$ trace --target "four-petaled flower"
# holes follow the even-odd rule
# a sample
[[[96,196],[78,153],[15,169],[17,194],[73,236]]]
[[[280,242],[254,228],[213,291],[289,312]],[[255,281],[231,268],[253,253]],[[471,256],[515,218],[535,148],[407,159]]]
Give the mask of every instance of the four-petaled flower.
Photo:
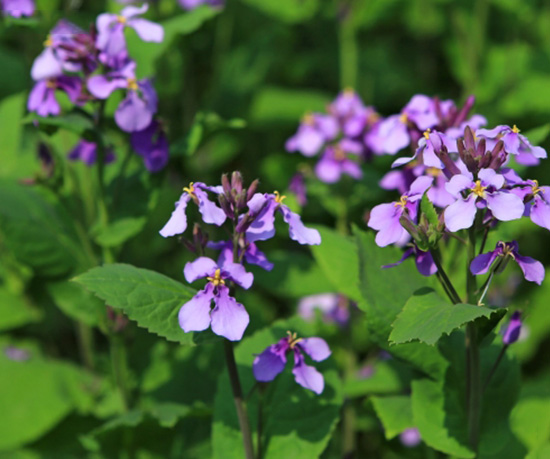
[[[261,354],[257,355],[253,363],[253,372],[256,380],[263,382],[272,381],[278,374],[282,372],[286,364],[286,357],[287,353],[292,352],[294,357],[294,365],[293,372],[296,382],[302,386],[320,395],[324,388],[324,377],[313,367],[305,364],[304,352],[314,361],[320,361],[324,360],[330,356],[331,352],[326,342],[322,339],[317,337],[307,338],[297,338],[296,333],[287,332],[288,336],[265,349]]]
[[[237,302],[230,294],[230,290],[225,281],[230,281],[245,289],[249,289],[253,282],[253,275],[246,272],[242,264],[232,263],[226,263],[222,266],[218,266],[212,259],[205,257],[200,257],[194,261],[187,263],[184,269],[185,278],[190,283],[202,278],[207,278],[208,282],[204,289],[200,291],[189,301],[183,305],[179,312],[178,317],[180,326],[185,332],[206,330],[210,325],[213,332],[232,341],[240,340],[249,322],[249,316],[243,305]],[[211,309],[211,301],[215,302],[215,307]]]

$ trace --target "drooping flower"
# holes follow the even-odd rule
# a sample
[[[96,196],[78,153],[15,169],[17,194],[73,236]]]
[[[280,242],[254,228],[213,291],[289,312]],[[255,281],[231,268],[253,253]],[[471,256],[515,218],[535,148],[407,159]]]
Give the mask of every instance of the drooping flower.
[[[423,276],[429,277],[437,272],[437,267],[430,252],[426,252],[419,249],[413,242],[412,246],[406,249],[402,256],[400,260],[394,263],[382,266],[382,268],[390,268],[395,267],[399,265],[409,257],[414,256],[417,269]]]
[[[197,204],[200,212],[205,223],[212,224],[219,226],[223,224],[227,218],[225,212],[213,202],[209,200],[207,192],[212,192],[218,194],[222,192],[221,187],[210,187],[201,182],[191,182],[189,187],[184,188],[184,192],[176,203],[176,207],[169,220],[159,232],[164,237],[172,236],[183,233],[187,227],[186,207],[191,200]]]
[[[96,23],[97,33],[96,46],[100,50],[107,56],[115,56],[126,50],[126,43],[124,35],[124,31],[125,27],[133,28],[140,38],[147,42],[162,42],[164,37],[164,31],[162,26],[145,19],[136,17],[145,13],[148,9],[148,4],[143,4],[141,7],[129,6],[123,9],[119,15],[108,13],[104,13],[98,16]]]
[[[537,165],[540,159],[547,158],[547,152],[541,147],[531,145],[529,141],[524,135],[520,134],[520,131],[515,124],[512,128],[505,125],[500,125],[492,129],[477,129],[476,136],[486,139],[488,148],[492,148],[499,140],[503,140],[505,151],[508,153],[516,156],[516,161],[521,164],[530,165]]]
[[[143,130],[139,131],[135,131],[131,133],[130,140],[132,147],[138,155],[142,156],[144,161],[145,167],[151,172],[157,172],[164,168],[168,162],[169,158],[169,145],[165,134],[161,126],[157,121],[153,120],[149,126]]]
[[[498,264],[495,267],[496,272],[500,272],[506,267],[507,263],[510,259],[514,260],[520,267],[526,280],[536,283],[540,285],[545,277],[545,273],[544,266],[538,261],[530,257],[520,255],[517,241],[505,242],[499,241],[496,246],[495,250],[479,255],[473,259],[470,266],[470,271],[475,275],[486,274],[493,264],[498,260]]]
[[[413,221],[416,217],[417,213],[418,203],[424,193],[432,183],[433,178],[425,176],[420,176],[411,185],[410,190],[402,195],[399,201],[391,203],[380,204],[372,209],[368,223],[368,226],[378,231],[375,240],[376,244],[382,247],[398,242],[407,236],[407,232],[401,224],[400,219],[402,215],[406,212]]]
[[[287,353],[291,352],[294,357],[294,365],[293,372],[296,382],[307,389],[311,390],[317,394],[321,394],[324,388],[324,377],[313,367],[305,364],[305,353],[314,361],[323,361],[332,354],[326,342],[321,338],[316,337],[308,338],[297,338],[296,333],[287,332],[288,336],[282,339],[265,349],[262,353],[257,355],[253,363],[253,374],[257,381],[266,382],[272,381],[279,374],[283,371],[287,360]]]
[[[35,11],[35,4],[34,0],[1,0],[0,5],[3,13],[10,16],[15,18],[19,18],[25,16],[32,16]]]
[[[291,211],[290,208],[282,203],[286,196],[280,195],[277,191],[273,194],[255,194],[248,202],[249,213],[253,219],[246,232],[246,237],[249,242],[269,239],[274,236],[275,232],[274,221],[276,212],[281,213],[285,222],[289,225],[289,232],[290,238],[302,244],[317,245],[321,244],[321,237],[317,230],[305,227],[299,215]]]
[[[349,301],[343,296],[333,293],[324,293],[304,297],[300,299],[298,306],[298,315],[307,320],[313,320],[317,311],[321,312],[324,321],[336,323],[343,326],[347,324],[350,316]]]
[[[494,218],[503,221],[508,221],[520,218],[523,214],[524,210],[523,200],[518,196],[503,188],[505,184],[505,176],[496,173],[493,169],[481,169],[475,182],[470,172],[454,175],[446,185],[447,191],[456,198],[455,202],[447,207],[444,212],[445,223],[448,229],[453,232],[471,227],[473,225],[476,214],[479,208],[487,207],[491,211]],[[463,197],[462,192],[468,192],[467,197]]]
[[[520,311],[515,311],[512,315],[511,319],[503,334],[503,342],[506,346],[514,343],[520,338],[521,328],[522,328],[521,313]]]
[[[235,263],[226,263],[222,266],[218,266],[214,261],[206,257],[200,257],[194,261],[187,263],[184,269],[184,274],[187,281],[191,283],[201,278],[207,278],[208,282],[204,289],[200,291],[189,301],[183,305],[179,312],[178,317],[180,326],[185,332],[196,331],[202,331],[211,326],[213,332],[232,341],[236,341],[241,339],[249,322],[249,316],[243,305],[237,302],[230,294],[226,281],[231,281],[245,289],[249,289],[253,282],[253,275],[246,272],[242,265]],[[215,305],[211,310],[212,300]]]
[[[82,161],[89,166],[95,164],[97,157],[97,143],[81,139],[73,149],[69,152],[68,157],[71,160],[78,160]],[[104,161],[106,164],[112,162],[115,158],[114,151],[110,148],[106,148]]]
[[[527,192],[525,198],[528,200],[526,204],[526,213],[530,218],[537,225],[550,230],[550,186],[539,186],[538,181],[534,180],[529,180],[525,182],[528,186]]]
[[[82,83],[79,77],[62,75],[57,77],[38,81],[30,92],[27,107],[30,112],[35,112],[40,116],[46,117],[50,115],[58,116],[62,110],[56,98],[56,91],[61,91],[65,92],[73,103],[77,103],[81,94]]]

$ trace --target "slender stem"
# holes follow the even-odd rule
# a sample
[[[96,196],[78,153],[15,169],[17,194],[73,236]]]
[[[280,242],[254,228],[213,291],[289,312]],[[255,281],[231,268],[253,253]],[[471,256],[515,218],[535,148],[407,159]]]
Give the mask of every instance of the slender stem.
[[[483,305],[483,300],[489,288],[491,283],[494,276],[495,270],[491,270],[491,272],[488,278],[484,284],[481,289],[482,293],[477,303],[478,307],[479,306]]]
[[[95,370],[94,353],[94,343],[93,332],[92,328],[88,325],[78,321],[77,325],[77,329],[78,343],[81,359],[87,369],[91,371]]]
[[[110,338],[111,363],[112,367],[113,377],[120,393],[123,403],[124,410],[127,411],[129,404],[129,397],[127,385],[127,359],[125,345],[123,338],[120,334],[112,333],[109,338]]]
[[[497,358],[486,379],[483,385],[483,387],[482,392],[485,392],[492,378],[504,356],[508,346],[506,343],[501,350]]]
[[[339,21],[340,72],[340,83],[342,88],[348,87],[352,88],[356,88],[357,82],[359,54],[356,37],[356,29],[353,22],[353,1],[349,1],[340,14]]]
[[[479,253],[480,255],[483,251],[484,250],[488,235],[490,230],[489,226],[487,226],[484,231],[484,232],[480,247],[478,255]]]
[[[258,403],[257,426],[257,430],[256,434],[257,438],[257,446],[256,444],[257,449],[256,458],[261,459],[262,455],[262,446],[263,424],[263,399],[264,391],[265,387],[260,387],[258,398]]]
[[[461,300],[457,292],[445,271],[442,265],[439,252],[433,248],[430,252],[438,270],[439,275],[441,280],[442,279],[446,286],[446,291],[448,290],[451,301],[455,304],[461,303]]]
[[[243,437],[243,441],[246,459],[254,459],[254,455],[253,448],[251,431],[247,411],[243,399],[242,390],[239,378],[233,350],[233,343],[228,340],[224,340],[224,351],[234,400],[241,432]]]
[[[453,304],[454,302],[454,298],[447,286],[439,271],[437,273],[436,271],[436,276],[443,288],[446,294]]]

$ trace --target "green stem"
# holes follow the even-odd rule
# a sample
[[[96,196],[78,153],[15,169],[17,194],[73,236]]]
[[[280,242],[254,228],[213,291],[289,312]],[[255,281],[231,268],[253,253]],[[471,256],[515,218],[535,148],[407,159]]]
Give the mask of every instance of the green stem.
[[[127,358],[125,344],[123,338],[120,334],[114,333],[110,335],[110,341],[111,361],[113,377],[120,394],[123,404],[124,411],[128,411],[129,401],[129,396],[127,384]]]
[[[77,329],[78,343],[81,359],[87,369],[91,371],[95,370],[94,353],[94,345],[93,332],[92,328],[88,325],[78,321],[77,325]]]
[[[487,377],[483,386],[482,392],[485,392],[492,378],[504,356],[508,346],[506,343],[501,350],[496,360]]]
[[[358,58],[359,54],[356,37],[356,30],[353,21],[352,0],[347,6],[348,10],[343,12],[339,19],[340,75],[340,83],[342,88],[351,88],[355,89],[357,85],[358,63]]]
[[[448,276],[445,271],[442,265],[440,255],[438,250],[432,249],[430,252],[438,270],[438,279],[442,280],[443,287],[448,294],[451,301],[455,304],[461,303],[461,300],[457,292]]]
[[[260,387],[258,393],[258,403],[257,426],[257,430],[256,434],[257,438],[257,446],[256,444],[257,449],[256,458],[261,459],[262,455],[262,446],[263,424],[263,399],[265,387]]]
[[[224,349],[228,372],[230,381],[239,424],[243,439],[244,449],[246,459],[254,459],[254,455],[251,431],[247,411],[243,399],[242,391],[234,355],[233,344],[230,340],[224,339]]]

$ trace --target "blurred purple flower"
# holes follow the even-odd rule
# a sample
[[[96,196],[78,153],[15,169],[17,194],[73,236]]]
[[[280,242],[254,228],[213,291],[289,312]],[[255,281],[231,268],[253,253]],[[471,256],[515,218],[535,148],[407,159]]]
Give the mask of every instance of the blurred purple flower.
[[[333,140],[337,136],[339,131],[339,127],[336,119],[329,115],[316,114],[308,114],[304,116],[296,134],[287,140],[285,147],[288,152],[293,152],[298,151],[304,155],[310,157],[316,155],[326,142]]]
[[[410,448],[418,446],[421,442],[421,438],[419,430],[416,428],[408,428],[400,434],[399,438],[402,444],[407,447]]]
[[[324,320],[327,322],[333,322],[343,326],[348,323],[350,315],[350,311],[347,303],[347,299],[338,294],[330,293],[326,293],[322,294],[319,294],[307,296],[300,299],[298,306],[298,315],[299,315],[306,320],[314,320],[316,311],[320,311]]]
[[[526,280],[536,283],[540,285],[545,277],[545,273],[544,266],[538,261],[530,257],[520,255],[518,249],[519,249],[517,241],[505,242],[499,241],[496,246],[495,250],[479,255],[473,259],[470,266],[470,271],[475,275],[486,274],[495,261],[498,259],[500,264],[495,267],[499,273],[505,267],[509,259],[513,259],[518,264],[522,271]]]
[[[350,159],[349,155],[354,155],[357,157],[362,151],[362,146],[356,142],[348,139],[343,139],[337,144],[326,148],[323,155],[315,167],[315,173],[320,180],[326,183],[337,183],[341,178],[343,173],[357,180],[361,179],[363,174],[359,165],[356,161]]]
[[[184,192],[181,196],[179,200],[175,205],[176,207],[169,220],[159,232],[164,237],[172,236],[183,233],[187,227],[186,207],[192,199],[198,206],[204,222],[209,224],[222,225],[225,221],[227,217],[224,211],[208,198],[207,191],[218,194],[222,192],[221,187],[210,187],[201,182],[191,182],[189,187],[184,188]]]
[[[303,174],[299,172],[294,174],[290,181],[288,188],[295,194],[298,204],[303,207],[307,204],[306,187]]]
[[[75,76],[68,76],[62,75],[57,77],[38,81],[30,92],[27,107],[30,112],[35,112],[40,116],[45,117],[51,115],[55,116],[60,114],[61,108],[56,98],[55,94],[57,90],[65,92],[73,103],[77,103],[81,94],[82,84],[80,78]]]
[[[71,160],[78,160],[82,161],[89,166],[95,164],[97,157],[97,144],[94,142],[92,142],[82,139],[77,144],[69,153],[67,157]],[[112,162],[115,158],[113,150],[107,147],[104,161],[106,164]]]
[[[29,360],[31,356],[29,351],[24,349],[13,346],[7,346],[4,348],[4,352],[7,358],[13,361],[25,361]]]
[[[314,361],[323,361],[332,354],[326,342],[322,339],[317,337],[307,338],[297,338],[296,333],[287,332],[288,336],[280,340],[275,344],[268,347],[262,353],[257,355],[253,363],[253,374],[257,381],[264,382],[272,381],[279,374],[283,371],[286,364],[286,356],[288,352],[293,352],[294,358],[294,365],[293,372],[296,382],[302,386],[318,394],[322,394],[324,387],[324,377],[313,367],[305,364],[304,352]]]
[[[160,124],[154,120],[147,128],[141,131],[135,131],[131,133],[130,141],[133,148],[137,154],[143,157],[145,167],[151,172],[157,172],[164,168],[168,162],[169,156],[169,147],[167,138]]]
[[[15,18],[19,18],[25,16],[32,16],[35,11],[35,4],[34,0],[1,0],[0,3],[2,11],[4,14]]]
[[[190,283],[202,278],[207,278],[208,282],[204,289],[200,291],[189,301],[181,307],[178,316],[180,326],[185,332],[196,331],[202,331],[211,326],[213,332],[232,341],[237,341],[241,339],[249,322],[249,316],[243,305],[237,302],[230,294],[229,287],[225,286],[226,281],[231,281],[245,289],[249,289],[253,282],[253,275],[246,272],[242,265],[234,263],[226,263],[222,266],[218,266],[214,261],[206,257],[202,257],[186,264],[184,271],[185,278]],[[211,302],[214,301],[215,307],[211,309]]]
[[[515,343],[519,339],[522,326],[521,315],[521,311],[515,311],[512,316],[510,321],[508,325],[504,331],[503,338],[503,344],[508,345]]]
[[[239,247],[238,252],[239,260],[244,259],[247,263],[256,265],[268,271],[272,270],[274,265],[267,258],[263,252],[259,250],[254,242],[248,242],[244,248]],[[218,265],[223,267],[227,263],[233,263],[233,245],[232,241],[223,241],[217,242],[211,241],[207,243],[207,247],[216,250],[221,250],[217,261]]]
[[[191,10],[196,8],[202,5],[207,5],[220,8],[225,5],[225,0],[178,0],[181,7],[187,10]]]

